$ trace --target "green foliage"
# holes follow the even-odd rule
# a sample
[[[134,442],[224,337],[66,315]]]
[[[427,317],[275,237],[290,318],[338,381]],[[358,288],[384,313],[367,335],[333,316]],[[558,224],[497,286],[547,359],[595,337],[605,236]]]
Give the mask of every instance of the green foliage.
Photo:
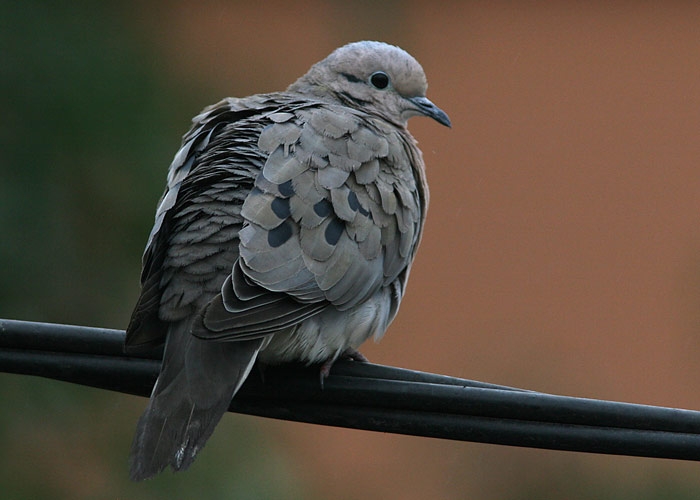
[[[197,107],[178,89],[154,72],[156,54],[138,41],[116,9],[99,4],[65,4],[19,2],[3,6],[1,16],[7,29],[0,29],[0,45],[9,48],[0,67],[0,90],[2,97],[0,184],[0,227],[3,236],[0,248],[0,261],[12,264],[0,266],[0,316],[123,327],[138,286],[139,257],[153,217],[153,212],[170,158]]]
[[[0,3],[0,153],[0,317],[124,328],[137,294],[141,255],[165,179],[166,169],[192,117],[203,106],[175,84],[178,78],[163,71],[154,49],[141,41],[125,14],[129,5],[97,2],[4,2]],[[262,446],[254,427],[242,417],[226,416],[236,422],[235,428],[219,431],[191,471],[183,475],[165,474],[145,484],[130,484],[127,478],[127,455],[136,420],[146,403],[142,399],[28,377],[0,375],[0,480],[3,498],[299,498],[283,456],[269,457],[270,447]]]

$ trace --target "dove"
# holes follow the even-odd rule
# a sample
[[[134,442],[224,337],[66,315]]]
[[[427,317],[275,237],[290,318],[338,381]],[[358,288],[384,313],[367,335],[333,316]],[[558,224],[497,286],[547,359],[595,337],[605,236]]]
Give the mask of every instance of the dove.
[[[449,116],[426,97],[427,81],[421,65],[403,49],[382,42],[361,41],[338,48],[283,91],[222,100],[196,116],[168,170],[166,189],[159,203],[143,257],[140,294],[127,329],[125,348],[130,353],[165,344],[162,365],[148,404],[137,425],[130,456],[130,476],[134,481],[151,477],[169,466],[176,472],[190,467],[256,362],[266,365],[293,362],[319,364],[322,380],[339,357],[366,361],[357,349],[368,338],[380,339],[397,313],[421,236],[429,198],[423,157],[406,125],[409,118],[426,115],[449,128]]]

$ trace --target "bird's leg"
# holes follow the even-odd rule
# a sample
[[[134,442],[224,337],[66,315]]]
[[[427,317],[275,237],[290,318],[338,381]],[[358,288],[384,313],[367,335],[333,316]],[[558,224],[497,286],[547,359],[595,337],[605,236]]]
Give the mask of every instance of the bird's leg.
[[[320,380],[321,388],[323,389],[325,379],[329,376],[331,368],[337,359],[351,360],[357,362],[367,363],[369,361],[364,355],[354,348],[348,347],[338,356],[334,358],[331,358],[322,364],[320,370]]]
[[[357,350],[352,348],[348,348],[338,357],[341,359],[351,360],[357,362],[368,363],[369,361],[364,355]]]

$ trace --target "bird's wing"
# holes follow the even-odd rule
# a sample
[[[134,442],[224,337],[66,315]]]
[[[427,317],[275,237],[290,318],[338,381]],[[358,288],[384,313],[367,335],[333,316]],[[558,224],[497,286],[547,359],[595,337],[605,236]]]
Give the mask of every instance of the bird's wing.
[[[184,268],[197,262],[197,254],[213,248],[204,241],[208,237],[220,246],[225,245],[234,248],[237,257],[237,235],[239,227],[230,228],[229,234],[221,231],[221,218],[236,216],[236,210],[224,205],[231,203],[240,206],[265,158],[256,145],[261,126],[256,118],[277,109],[280,104],[270,95],[258,95],[243,99],[229,98],[209,107],[193,119],[193,127],[183,138],[183,143],[170,165],[165,192],[159,202],[154,223],[144,252],[141,279],[142,289],[127,329],[126,348],[132,350],[159,345],[164,341],[168,327],[162,312],[171,320],[191,313],[200,292],[195,287],[187,297],[187,283],[173,283],[187,278],[187,274],[178,272],[178,267]],[[162,310],[161,305],[169,300],[176,303]],[[219,287],[225,276],[217,282]],[[183,297],[174,297],[178,292]]]
[[[414,146],[396,127],[341,106],[319,105],[268,115],[269,122],[258,137],[258,148],[268,156],[241,210],[245,223],[240,232],[240,256],[231,275],[218,295],[204,309],[200,326],[192,331],[197,337],[224,340],[252,339],[292,326],[330,306],[346,311],[370,299],[379,288],[400,280],[403,286],[419,237],[425,210],[426,192],[414,170],[423,166]]]

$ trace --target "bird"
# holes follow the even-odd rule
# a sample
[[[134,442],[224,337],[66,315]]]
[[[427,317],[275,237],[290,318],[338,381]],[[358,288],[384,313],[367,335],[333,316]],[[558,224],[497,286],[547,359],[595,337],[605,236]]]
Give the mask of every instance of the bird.
[[[357,349],[368,338],[380,339],[397,313],[422,233],[429,199],[423,155],[406,127],[409,118],[423,115],[451,128],[449,116],[426,97],[427,81],[422,67],[407,51],[385,42],[359,41],[338,48],[283,91],[222,100],[197,114],[168,170],[166,188],[160,200],[144,253],[140,292],[127,329],[125,347],[127,354],[164,345],[162,365],[147,406],[138,422],[130,453],[130,478],[137,481],[152,477],[169,467],[174,471],[186,470],[207,441],[257,360],[262,366],[292,362],[320,365],[321,380],[328,376],[333,362],[342,357],[366,362]]]

